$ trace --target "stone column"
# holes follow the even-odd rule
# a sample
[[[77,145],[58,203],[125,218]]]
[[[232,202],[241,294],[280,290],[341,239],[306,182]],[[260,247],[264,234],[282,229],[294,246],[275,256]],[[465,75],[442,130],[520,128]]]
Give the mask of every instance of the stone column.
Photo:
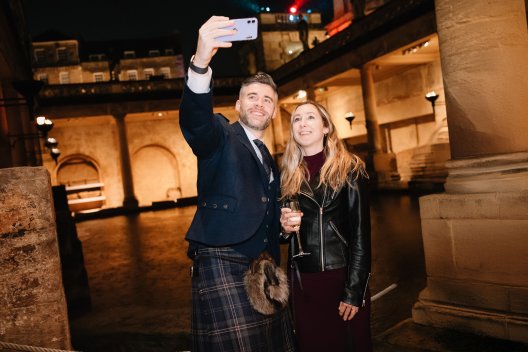
[[[127,209],[134,209],[138,207],[138,201],[135,196],[133,182],[133,178],[131,168],[130,156],[129,153],[126,126],[124,121],[126,114],[114,114],[113,116],[116,122],[118,134],[118,141],[120,156],[121,169],[123,189],[124,198],[123,203],[123,207]]]
[[[368,64],[361,67],[360,72],[363,99],[367,133],[369,148],[369,155],[372,159],[373,171],[376,175],[377,185],[380,187],[385,187],[390,185],[391,181],[399,180],[399,176],[397,172],[397,167],[395,154],[387,152],[383,146],[383,142],[377,117],[376,95],[372,71],[372,65]]]
[[[0,341],[24,345],[57,349],[71,349],[66,300],[63,287],[54,209],[49,174],[44,167],[21,167],[15,168],[0,169]]]
[[[445,187],[447,193],[421,197],[420,204],[428,284],[421,293],[413,311],[413,319],[419,323],[469,331],[505,339],[528,342],[528,137],[527,83],[528,79],[528,35],[524,0],[436,0],[436,15],[446,100],[452,159],[447,165],[449,173]]]

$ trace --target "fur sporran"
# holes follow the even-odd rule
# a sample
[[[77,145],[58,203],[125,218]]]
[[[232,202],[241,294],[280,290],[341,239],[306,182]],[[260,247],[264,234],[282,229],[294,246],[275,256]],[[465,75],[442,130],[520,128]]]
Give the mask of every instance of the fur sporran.
[[[245,287],[250,303],[255,310],[265,315],[271,315],[279,311],[287,305],[289,293],[289,289],[287,277],[282,268],[278,267],[271,256],[264,251],[258,258],[252,261],[250,269],[245,273],[244,280]]]

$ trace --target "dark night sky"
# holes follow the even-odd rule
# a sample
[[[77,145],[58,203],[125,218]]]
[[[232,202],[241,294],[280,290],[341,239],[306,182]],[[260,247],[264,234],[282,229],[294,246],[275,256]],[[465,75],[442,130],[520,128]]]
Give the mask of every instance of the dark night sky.
[[[332,0],[271,0],[267,1],[261,0],[152,0],[145,1],[133,0],[24,0],[30,34],[35,36],[49,30],[55,30],[70,36],[79,36],[86,40],[128,39],[170,35],[179,33],[182,43],[182,48],[185,60],[189,60],[195,49],[198,27],[212,15],[224,15],[232,18],[255,16],[260,6],[270,6],[272,12],[285,12],[290,5],[301,2],[305,4],[301,9],[311,8],[323,13],[323,20],[331,20]],[[221,75],[239,75],[238,67],[229,63],[238,62],[232,55],[235,51],[222,50],[215,56],[212,66]]]

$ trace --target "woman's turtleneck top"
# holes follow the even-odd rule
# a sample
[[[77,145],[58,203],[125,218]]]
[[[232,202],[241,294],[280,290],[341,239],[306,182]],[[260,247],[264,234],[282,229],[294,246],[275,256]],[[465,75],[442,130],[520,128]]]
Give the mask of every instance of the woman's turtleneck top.
[[[322,167],[325,161],[325,157],[324,150],[316,154],[309,156],[304,156],[304,160],[306,163],[309,173],[309,180],[312,180]]]

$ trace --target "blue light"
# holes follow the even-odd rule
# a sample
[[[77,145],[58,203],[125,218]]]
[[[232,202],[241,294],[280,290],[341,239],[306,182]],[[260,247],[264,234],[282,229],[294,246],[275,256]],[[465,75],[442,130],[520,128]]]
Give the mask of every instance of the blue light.
[[[269,12],[270,12],[270,7],[266,7],[266,11]]]
[[[311,8],[310,10],[309,8],[307,11],[308,14],[311,14],[312,12]]]
[[[297,17],[293,15],[289,15],[289,21],[293,22],[296,18]]]

